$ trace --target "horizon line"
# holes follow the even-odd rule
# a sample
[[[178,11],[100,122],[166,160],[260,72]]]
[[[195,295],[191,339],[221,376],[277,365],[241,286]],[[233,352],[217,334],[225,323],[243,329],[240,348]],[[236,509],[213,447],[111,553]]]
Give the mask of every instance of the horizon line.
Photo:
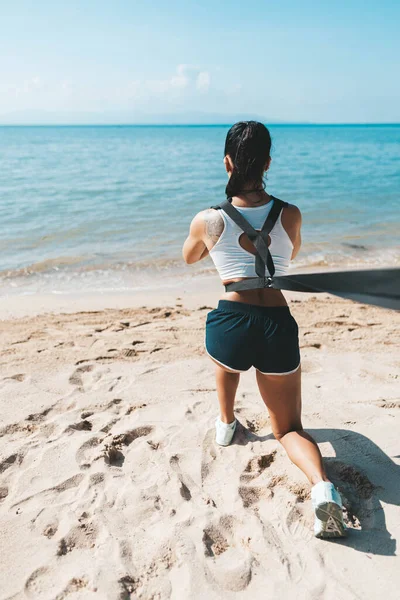
[[[4,123],[0,122],[0,127],[172,127],[230,127],[232,123],[167,123],[97,123],[31,123]],[[337,127],[342,127],[383,126],[400,126],[400,122],[326,122],[322,123],[304,122],[272,122],[267,126],[274,127],[288,127],[292,126],[305,127],[322,127],[326,126]]]

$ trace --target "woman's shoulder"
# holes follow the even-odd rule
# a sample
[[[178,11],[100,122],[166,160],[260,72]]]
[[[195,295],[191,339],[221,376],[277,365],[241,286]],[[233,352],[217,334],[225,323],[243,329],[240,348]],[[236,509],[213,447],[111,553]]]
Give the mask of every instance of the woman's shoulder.
[[[282,225],[286,232],[292,240],[296,239],[300,231],[302,222],[302,217],[300,209],[296,205],[292,204],[288,204],[283,210],[281,216],[281,221]]]
[[[223,221],[220,210],[210,207],[198,212],[193,218],[193,222],[200,223],[204,223],[208,221]]]
[[[302,217],[300,209],[295,205],[293,204],[288,203],[283,209],[282,214],[282,223],[284,219],[288,224],[291,223],[301,224]]]
[[[224,221],[221,215],[221,211],[213,208],[207,208],[197,213],[192,221],[192,225],[199,233],[201,232],[204,236],[209,238],[215,243],[224,229]]]

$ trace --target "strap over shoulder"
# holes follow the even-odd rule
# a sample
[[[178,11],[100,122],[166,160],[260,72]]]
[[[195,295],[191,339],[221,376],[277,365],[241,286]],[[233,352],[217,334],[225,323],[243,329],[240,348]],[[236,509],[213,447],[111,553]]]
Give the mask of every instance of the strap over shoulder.
[[[252,289],[262,287],[271,287],[272,283],[271,277],[275,274],[275,268],[271,254],[268,247],[268,236],[275,224],[282,210],[282,209],[289,204],[271,196],[273,204],[269,213],[260,231],[255,230],[252,226],[238,210],[232,204],[232,198],[229,198],[220,204],[209,208],[224,211],[248,237],[254,245],[256,250],[255,261],[255,269],[258,277],[231,283],[225,286],[225,291],[238,291],[244,289]],[[265,276],[267,266],[269,277]]]
[[[268,247],[268,236],[275,224],[283,208],[287,204],[276,198],[272,197],[273,204],[269,213],[260,231],[255,230],[239,211],[231,204],[231,198],[218,205],[220,209],[224,210],[230,217],[250,239],[254,245],[256,250],[255,261],[255,268],[258,278],[262,278],[263,282],[262,287],[265,287],[265,278],[266,266],[270,277],[274,275],[275,269],[270,251]],[[239,282],[226,285],[226,291],[236,291],[232,288],[237,286]],[[252,281],[258,287],[262,282]]]

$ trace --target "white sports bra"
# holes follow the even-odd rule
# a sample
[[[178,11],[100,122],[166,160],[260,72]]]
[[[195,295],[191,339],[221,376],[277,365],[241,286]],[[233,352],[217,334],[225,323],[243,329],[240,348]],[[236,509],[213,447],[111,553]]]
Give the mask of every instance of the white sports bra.
[[[255,266],[255,255],[242,248],[239,242],[239,238],[243,234],[243,230],[222,210],[218,212],[224,220],[224,228],[220,237],[209,253],[222,281],[239,278],[257,277]],[[269,234],[271,241],[269,248],[275,268],[275,276],[281,276],[287,273],[293,249],[293,245],[281,221],[281,213]],[[274,200],[259,207],[242,207],[234,205],[235,209],[241,213],[254,229],[260,230],[272,207]]]

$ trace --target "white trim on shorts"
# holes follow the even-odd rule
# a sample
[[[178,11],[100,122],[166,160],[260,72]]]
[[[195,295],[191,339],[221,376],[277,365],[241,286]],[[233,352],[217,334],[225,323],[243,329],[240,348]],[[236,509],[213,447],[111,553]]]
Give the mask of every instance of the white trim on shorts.
[[[288,372],[278,373],[268,373],[262,372],[258,369],[257,369],[261,374],[266,375],[283,376],[291,374],[295,372],[300,368],[301,364],[301,361],[298,366],[294,369]]]

